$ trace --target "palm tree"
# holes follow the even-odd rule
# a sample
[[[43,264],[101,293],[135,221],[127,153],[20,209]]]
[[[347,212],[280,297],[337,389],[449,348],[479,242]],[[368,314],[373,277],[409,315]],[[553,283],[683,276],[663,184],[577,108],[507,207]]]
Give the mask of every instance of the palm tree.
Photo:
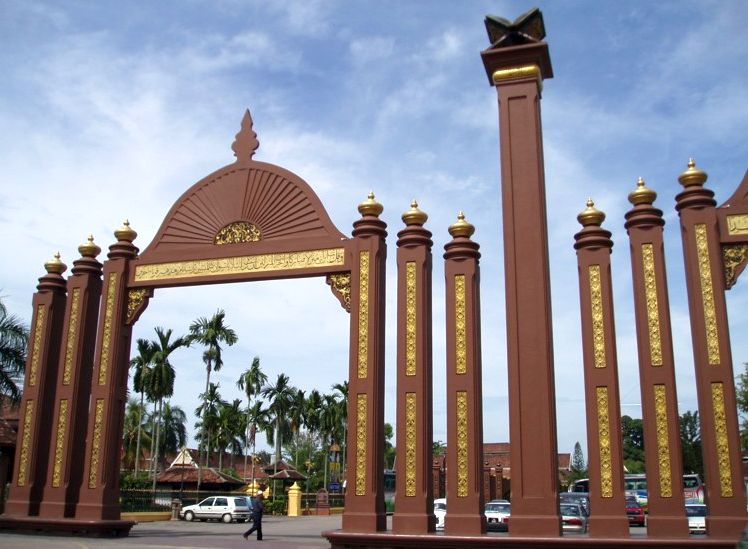
[[[135,471],[137,476],[137,464],[140,454],[139,454],[141,438],[145,440],[146,444],[150,444],[150,438],[146,432],[142,432],[143,412],[143,403],[131,398],[127,402],[124,419],[123,434],[123,447],[124,455],[122,461],[124,468],[132,467],[134,462]]]
[[[171,342],[172,329],[164,330],[160,327],[155,328],[158,340],[153,342],[154,352],[152,359],[153,366],[147,378],[150,397],[158,401],[158,408],[156,424],[155,441],[153,456],[153,490],[155,491],[157,469],[158,465],[160,428],[163,399],[173,395],[175,373],[168,356],[177,349],[190,345],[186,337],[180,337]]]
[[[223,470],[223,456],[225,449],[230,446],[237,447],[242,446],[238,438],[244,429],[244,423],[245,417],[241,409],[241,399],[235,399],[232,404],[224,403],[219,407],[216,425],[217,429],[216,438],[216,444],[219,454],[219,470]],[[233,465],[233,456],[232,458],[232,467]]]
[[[341,430],[341,426],[340,405],[335,395],[324,394],[322,398],[322,406],[320,410],[320,429],[322,436],[322,441],[323,451],[325,455],[324,468],[324,486],[327,487],[328,456],[327,454],[332,443],[337,437]]]
[[[255,478],[254,472],[255,458],[255,451],[256,433],[261,430],[265,430],[270,418],[267,409],[263,408],[263,402],[257,399],[252,406],[248,409],[247,418],[249,437],[249,441],[252,446],[252,470],[251,477],[252,481],[251,486],[254,486]],[[246,464],[245,466],[245,477],[246,475]]]
[[[298,389],[292,394],[291,405],[289,411],[290,427],[295,440],[298,442],[298,434],[300,429],[306,422],[306,412],[307,410],[305,398],[305,391]],[[294,464],[297,469],[300,467],[298,459],[298,443],[296,446],[296,454],[294,457]]]
[[[5,306],[0,298],[0,394],[8,397],[13,402],[20,401],[22,392],[19,386],[25,368],[26,352],[28,337],[28,329],[21,320],[13,315],[9,315]]]
[[[141,415],[138,419],[137,424],[137,439],[135,455],[135,476],[138,476],[140,457],[141,436],[142,412],[144,408],[144,399],[146,387],[146,381],[149,374],[155,351],[155,347],[153,343],[143,338],[139,338],[136,343],[138,354],[130,362],[130,366],[134,368],[133,383],[133,388],[136,393],[140,393],[140,404],[137,410]]]
[[[182,408],[177,405],[172,406],[168,401],[163,404],[162,416],[163,436],[160,442],[160,455],[165,455],[169,452],[174,453],[178,452],[186,444],[187,438],[187,433],[186,429],[187,417]]]
[[[293,386],[289,385],[289,377],[284,374],[279,374],[277,379],[275,385],[266,385],[261,392],[262,396],[270,401],[268,411],[273,419],[272,423],[268,425],[266,432],[268,436],[268,443],[275,443],[274,462],[274,474],[277,474],[277,465],[281,458],[281,446],[283,440],[288,440],[290,432],[289,427],[285,420],[288,413],[292,405],[294,395],[296,390]],[[275,496],[275,490],[273,492]]]
[[[306,400],[306,427],[310,436],[310,444],[308,462],[312,463],[312,452],[315,451],[316,443],[316,434],[320,432],[321,424],[321,412],[323,400],[321,395],[318,390],[313,389],[310,393]]]
[[[231,347],[238,339],[235,331],[224,324],[225,312],[220,309],[210,318],[200,317],[190,325],[189,331],[190,342],[197,342],[207,347],[207,351],[203,356],[206,366],[206,375],[205,396],[209,391],[211,370],[219,371],[222,365],[221,350],[221,342]],[[201,481],[201,470],[198,470],[198,491]],[[207,422],[203,420],[202,425],[205,430]],[[208,456],[206,450],[205,458],[206,464]]]
[[[195,425],[200,431],[196,436],[202,447],[206,448],[206,456],[208,456],[213,442],[213,435],[217,428],[218,417],[220,406],[227,404],[222,398],[219,392],[220,383],[216,384],[211,382],[206,393],[202,393],[198,396],[204,401],[195,411],[195,415],[203,419]],[[205,467],[209,464],[206,462]]]
[[[247,410],[247,429],[245,432],[245,446],[244,475],[246,478],[247,459],[249,443],[250,416],[251,402],[253,396],[259,395],[262,387],[268,380],[267,376],[261,369],[259,356],[255,356],[252,361],[251,366],[242,374],[237,382],[237,387],[245,392],[248,401]]]
[[[342,435],[343,439],[342,456],[342,466],[341,471],[343,475],[343,479],[347,478],[346,473],[347,442],[348,426],[348,393],[349,383],[346,379],[343,383],[337,383],[332,386],[332,389],[340,394],[341,398],[339,405],[340,405],[340,416],[342,423]]]

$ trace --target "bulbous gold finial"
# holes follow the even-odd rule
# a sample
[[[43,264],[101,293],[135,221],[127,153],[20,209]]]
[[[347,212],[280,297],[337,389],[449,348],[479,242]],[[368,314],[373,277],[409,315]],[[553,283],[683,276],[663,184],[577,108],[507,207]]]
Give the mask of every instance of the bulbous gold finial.
[[[470,238],[475,231],[475,227],[471,224],[465,220],[465,216],[463,212],[459,210],[457,217],[457,221],[453,224],[449,226],[448,230],[450,234],[453,238],[462,237]]]
[[[94,239],[93,235],[89,235],[86,243],[81,244],[78,248],[78,250],[82,257],[87,257],[94,258],[98,256],[101,251],[100,247],[94,243]]]
[[[66,271],[67,267],[61,260],[61,256],[59,250],[50,261],[45,262],[44,266],[48,274],[56,274],[60,275]]]
[[[368,193],[367,200],[358,205],[358,211],[363,215],[372,215],[377,217],[383,212],[383,207],[380,203],[375,200],[375,196],[372,190]]]
[[[409,210],[402,214],[402,218],[403,222],[407,225],[417,225],[421,226],[425,223],[428,218],[427,214],[418,208],[417,200],[413,199]]]
[[[707,173],[697,168],[693,158],[689,158],[688,167],[678,178],[678,180],[684,187],[697,186],[703,185],[706,181],[708,177]]]
[[[577,217],[579,223],[585,227],[592,225],[600,226],[606,217],[603,212],[594,207],[594,203],[592,199],[588,197],[585,210],[579,213]]]
[[[137,236],[137,232],[130,227],[129,220],[126,219],[123,223],[123,226],[118,229],[114,233],[114,235],[117,239],[119,241],[133,242]]]
[[[629,202],[634,205],[647,204],[652,204],[658,195],[654,190],[647,188],[643,178],[639,177],[636,185],[636,189],[629,194],[628,197]]]

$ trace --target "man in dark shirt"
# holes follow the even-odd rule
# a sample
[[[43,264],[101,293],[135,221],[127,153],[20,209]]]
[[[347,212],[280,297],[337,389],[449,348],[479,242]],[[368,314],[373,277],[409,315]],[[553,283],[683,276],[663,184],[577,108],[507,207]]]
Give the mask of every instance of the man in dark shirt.
[[[245,539],[256,530],[257,532],[257,540],[262,541],[262,516],[264,511],[263,498],[263,491],[258,491],[256,496],[253,501],[252,506],[252,512],[253,526],[242,535]]]

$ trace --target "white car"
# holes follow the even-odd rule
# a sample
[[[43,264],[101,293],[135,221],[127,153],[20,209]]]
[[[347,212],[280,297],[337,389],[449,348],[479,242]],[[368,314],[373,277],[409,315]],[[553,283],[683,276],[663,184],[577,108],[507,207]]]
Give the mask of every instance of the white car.
[[[503,500],[495,500],[486,504],[484,513],[487,521],[487,529],[506,532],[508,531],[509,519],[511,512],[511,507],[510,503]]]
[[[250,519],[251,514],[250,510],[251,506],[250,498],[241,496],[211,496],[203,500],[197,504],[183,507],[180,512],[180,517],[186,521],[201,520],[220,520],[226,523],[235,522],[244,522]]]
[[[440,530],[444,529],[446,512],[446,498],[438,498],[434,500],[434,514],[436,517],[436,529]]]
[[[685,507],[688,523],[690,533],[697,534],[706,534],[706,520],[707,509],[705,504],[686,504]]]

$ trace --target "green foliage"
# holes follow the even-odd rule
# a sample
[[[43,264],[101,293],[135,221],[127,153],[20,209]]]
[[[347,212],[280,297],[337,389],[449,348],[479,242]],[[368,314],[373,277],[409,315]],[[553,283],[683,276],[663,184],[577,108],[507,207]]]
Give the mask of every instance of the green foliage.
[[[641,473],[645,472],[644,455],[644,445],[643,424],[642,419],[635,418],[625,415],[621,419],[622,440],[624,464],[630,473]]]
[[[738,376],[736,386],[736,397],[738,410],[740,418],[740,431],[741,447],[743,451],[748,451],[748,363],[743,363],[743,372]]]
[[[265,512],[266,514],[279,515],[286,515],[286,502],[285,497],[280,497],[280,496],[274,499],[264,501]]]
[[[137,475],[131,471],[122,475],[120,481],[120,490],[136,490],[143,489],[143,490],[151,488],[151,481],[148,476],[148,474],[144,472]]]
[[[394,468],[394,464],[396,455],[396,451],[391,441],[394,435],[394,430],[392,425],[388,423],[385,423],[384,428],[385,443],[384,456],[385,469],[390,469]]]
[[[680,433],[683,457],[683,467],[684,473],[698,473],[703,480],[703,471],[702,448],[700,436],[700,429],[698,411],[688,411],[680,416]]]
[[[21,386],[25,367],[26,355],[26,349],[28,338],[28,329],[22,321],[13,315],[8,314],[5,306],[0,298],[0,395],[9,397],[11,401],[18,402],[21,398]]]
[[[568,477],[570,483],[588,476],[588,470],[580,443],[577,441],[575,444],[571,459],[570,467],[571,471]]]

